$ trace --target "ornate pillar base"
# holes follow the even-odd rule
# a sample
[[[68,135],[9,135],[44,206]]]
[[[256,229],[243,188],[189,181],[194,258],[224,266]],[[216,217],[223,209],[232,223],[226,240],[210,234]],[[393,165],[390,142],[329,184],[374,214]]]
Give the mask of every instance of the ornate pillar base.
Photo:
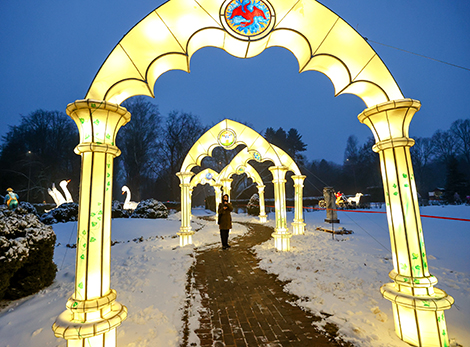
[[[384,284],[380,289],[383,297],[392,302],[396,334],[404,341],[414,346],[424,347],[449,347],[449,340],[445,320],[444,311],[452,306],[454,299],[443,291],[433,286],[437,283],[437,279],[433,276],[412,279],[398,275],[393,269],[390,273],[390,277],[394,279],[394,283]]]
[[[306,223],[303,222],[303,218],[302,220],[295,220],[293,221],[295,222],[291,223],[292,227],[293,235],[302,235],[305,233],[305,229]]]
[[[116,344],[116,329],[127,317],[127,308],[116,301],[116,290],[111,290],[108,295],[90,300],[76,300],[72,295],[66,304],[67,310],[60,314],[57,318],[52,328],[56,337],[66,339],[68,347],[100,346],[105,347],[114,347]]]
[[[193,244],[192,237],[192,236],[195,232],[190,228],[189,229],[185,228],[180,228],[180,232],[177,233],[178,237],[179,235],[180,243],[180,247],[183,247],[187,245]]]
[[[290,239],[292,236],[292,234],[288,232],[288,230],[275,229],[275,232],[271,235],[274,239],[274,243],[277,250],[280,251],[290,251]]]
[[[261,213],[259,216],[260,223],[266,223],[267,221],[267,215],[265,214],[262,215]]]

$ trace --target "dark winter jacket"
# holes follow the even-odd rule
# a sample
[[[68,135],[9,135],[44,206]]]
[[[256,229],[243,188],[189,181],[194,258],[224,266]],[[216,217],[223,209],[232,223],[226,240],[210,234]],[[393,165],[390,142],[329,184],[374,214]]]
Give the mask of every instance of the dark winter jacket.
[[[227,203],[227,209],[224,209],[224,203],[220,203],[218,207],[219,221],[219,229],[223,230],[232,229],[232,223],[231,214],[230,214],[233,210],[232,204],[231,203]]]

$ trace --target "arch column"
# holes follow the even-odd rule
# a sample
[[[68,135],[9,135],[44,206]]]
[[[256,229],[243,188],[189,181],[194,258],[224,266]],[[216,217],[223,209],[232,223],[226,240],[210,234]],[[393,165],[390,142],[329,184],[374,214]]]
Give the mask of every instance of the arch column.
[[[183,247],[189,244],[192,244],[192,236],[194,233],[190,224],[191,216],[191,200],[190,185],[191,177],[195,174],[192,172],[178,172],[176,175],[180,178],[181,198],[181,225],[180,230],[177,234],[180,238],[180,246]]]
[[[282,251],[290,251],[290,239],[292,235],[287,228],[286,203],[285,185],[286,181],[285,176],[287,172],[288,168],[283,166],[271,166],[269,169],[273,176],[275,207],[275,213],[276,223],[275,232],[271,235],[274,237],[276,249]]]
[[[445,320],[444,311],[452,306],[454,299],[436,287],[437,279],[429,273],[415,183],[409,148],[414,145],[414,140],[408,137],[408,130],[411,119],[421,106],[418,100],[402,99],[381,104],[366,110],[358,116],[360,122],[367,125],[372,131],[376,140],[373,150],[379,154],[381,166],[394,267],[389,276],[394,282],[381,286],[381,292],[384,297],[392,302],[396,333],[402,340],[415,346],[438,347],[450,346]]]
[[[260,222],[263,223],[267,222],[267,216],[265,210],[265,197],[264,195],[265,185],[257,185],[259,199],[260,209],[260,215],[259,213]]]
[[[305,175],[293,175],[292,178],[294,182],[295,195],[294,200],[294,222],[292,223],[293,231],[293,235],[297,235],[304,234],[305,230],[305,225],[303,217],[303,183],[306,177]]]
[[[214,183],[213,186],[215,194],[215,210],[216,216],[215,214],[215,219],[216,225],[218,222],[218,217],[217,219],[218,212],[217,214],[219,204],[222,202],[222,183]]]
[[[74,292],[66,304],[67,310],[58,316],[52,328],[56,337],[67,339],[67,347],[78,347],[93,346],[108,347],[116,345],[116,329],[127,316],[127,308],[116,301],[116,291],[110,288],[111,221],[113,170],[113,160],[121,151],[114,145],[118,129],[130,120],[131,114],[124,108],[112,103],[87,99],[77,101],[67,106],[66,112],[77,124],[80,135],[80,142],[74,152],[81,156],[81,171],[79,209],[77,229],[76,266]]]
[[[226,194],[231,198],[230,194],[231,188],[231,184],[233,180],[234,179],[228,178],[224,178],[220,180],[223,186],[223,193]]]

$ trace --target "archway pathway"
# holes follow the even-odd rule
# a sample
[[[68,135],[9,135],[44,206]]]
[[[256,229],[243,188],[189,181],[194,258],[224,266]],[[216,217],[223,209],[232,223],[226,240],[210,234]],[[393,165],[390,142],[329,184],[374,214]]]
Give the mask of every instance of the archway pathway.
[[[188,273],[187,289],[191,287],[197,289],[201,295],[200,326],[195,332],[200,340],[201,346],[245,346],[249,347],[264,346],[268,347],[303,346],[349,346],[343,342],[334,341],[337,327],[328,325],[326,335],[318,331],[311,323],[322,319],[304,311],[294,304],[296,297],[283,291],[283,282],[258,267],[258,260],[251,248],[270,239],[273,232],[273,228],[258,224],[242,223],[249,229],[246,234],[231,241],[231,249],[222,251],[219,246],[196,250],[196,259],[195,264]],[[188,331],[186,328],[182,346],[188,346],[187,341]]]

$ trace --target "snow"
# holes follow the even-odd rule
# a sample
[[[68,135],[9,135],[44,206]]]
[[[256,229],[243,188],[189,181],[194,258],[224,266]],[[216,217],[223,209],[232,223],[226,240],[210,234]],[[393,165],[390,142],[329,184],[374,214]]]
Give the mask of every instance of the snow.
[[[341,227],[355,231],[352,235],[335,235],[315,230],[319,226],[331,229],[331,224],[324,223],[325,213],[321,212],[304,213],[308,231],[304,236],[293,236],[291,240],[291,252],[277,252],[272,242],[268,242],[256,247],[257,255],[261,259],[260,267],[279,276],[282,281],[290,281],[284,289],[302,298],[296,303],[318,314],[333,315],[317,325],[322,326],[329,322],[337,324],[343,339],[363,347],[410,346],[397,338],[394,332],[393,316],[390,302],[382,298],[379,289],[382,284],[391,282],[387,275],[392,268],[389,233],[385,214],[377,214],[346,212],[337,212]],[[450,310],[446,311],[446,317],[450,338],[464,346],[469,346],[470,336],[469,328],[470,324],[470,222],[422,218],[424,234],[430,270],[439,280],[437,287],[444,290],[455,299],[456,303]],[[421,214],[446,217],[466,218],[470,216],[470,206],[434,206],[421,208]]]
[[[292,252],[277,252],[271,240],[255,248],[260,260],[260,267],[278,275],[283,280],[290,281],[284,288],[301,298],[296,304],[328,317],[319,326],[331,321],[339,326],[342,338],[363,347],[378,346],[404,347],[408,346],[395,336],[390,302],[382,298],[379,289],[382,284],[390,282],[387,274],[392,268],[388,230],[385,214],[339,212],[340,226],[353,230],[354,234],[340,236],[314,230],[318,226],[326,227],[324,211],[305,213],[307,231],[305,235],[293,236],[291,240]],[[119,346],[178,346],[182,336],[184,310],[188,308],[186,288],[186,274],[194,261],[194,247],[201,248],[219,246],[220,240],[217,226],[214,221],[206,221],[193,217],[192,226],[197,232],[193,238],[195,245],[181,248],[176,233],[180,228],[179,214],[171,214],[168,219],[112,219],[112,239],[119,242],[112,247],[112,288],[117,290],[118,300],[129,308],[129,317],[118,329]],[[53,285],[34,295],[13,302],[0,312],[0,347],[33,346],[65,346],[65,341],[54,337],[51,327],[56,317],[64,310],[67,299],[73,293],[75,250],[64,246],[76,242],[76,221],[52,226],[58,237],[54,258],[59,270]],[[470,260],[469,256],[470,238],[470,222],[422,218],[430,271],[440,280],[437,286],[455,298],[456,303],[446,314],[449,333],[454,345],[470,346]],[[433,206],[420,209],[422,214],[448,217],[469,218],[470,206]],[[189,342],[199,343],[194,331],[198,326],[198,310],[201,304],[196,292],[189,312],[190,331]],[[233,214],[234,220],[258,222],[258,218],[242,214]],[[193,215],[213,215],[213,213],[200,209],[193,209]],[[244,227],[236,227],[231,237],[247,232]],[[274,226],[274,216],[271,212],[268,224]],[[287,214],[292,221],[293,212]]]

